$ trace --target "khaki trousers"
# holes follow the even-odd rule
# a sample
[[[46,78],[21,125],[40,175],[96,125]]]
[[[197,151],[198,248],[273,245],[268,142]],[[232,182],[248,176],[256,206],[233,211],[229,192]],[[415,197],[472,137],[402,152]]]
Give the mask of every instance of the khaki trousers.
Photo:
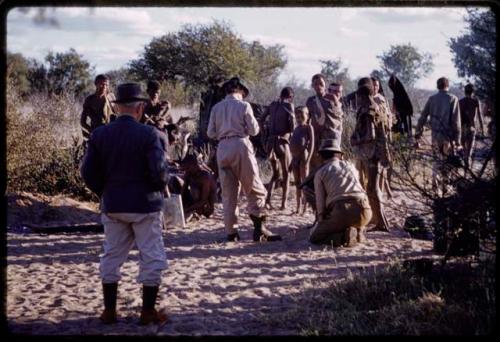
[[[120,268],[127,258],[130,250],[136,245],[139,251],[139,269],[138,282],[146,286],[159,286],[161,282],[161,271],[168,267],[162,235],[163,219],[162,211],[148,213],[102,213],[101,220],[104,227],[105,240],[104,241],[104,253],[101,257],[100,266],[100,275],[103,283],[113,283],[118,282],[121,278]]]
[[[368,198],[365,197],[360,199],[349,199],[336,201],[330,205],[331,210],[322,221],[319,221],[311,230],[309,239],[311,243],[317,244],[324,243],[330,243],[331,240],[340,242],[340,240],[347,228],[352,227],[359,229],[363,228],[370,222],[372,215],[372,211],[369,204]]]
[[[452,148],[450,142],[433,142],[432,150],[433,154],[432,169],[432,184],[433,190],[438,192],[445,193],[449,177],[448,176],[449,170],[448,169],[450,166],[446,164],[446,159],[448,155],[452,152]]]
[[[234,226],[237,222],[238,210],[238,197],[240,186],[247,197],[248,203],[247,210],[249,214],[259,217],[265,213],[265,203],[267,192],[263,184],[259,175],[259,171],[252,144],[248,138],[242,138],[234,137],[232,138],[224,139],[219,142],[217,150],[217,159],[220,183],[222,190],[222,200],[224,212],[224,221],[225,229],[227,234],[233,234],[237,232]]]

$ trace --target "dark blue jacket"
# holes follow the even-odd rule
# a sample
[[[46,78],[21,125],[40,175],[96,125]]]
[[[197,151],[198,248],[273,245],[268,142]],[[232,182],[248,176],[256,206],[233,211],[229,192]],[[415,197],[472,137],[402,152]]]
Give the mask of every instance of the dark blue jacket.
[[[133,117],[126,115],[121,115],[114,121],[93,131],[89,140],[88,148],[81,167],[81,174],[87,186],[101,198],[101,211],[105,213],[147,213],[161,210],[163,203],[163,192],[168,181],[166,150],[166,138],[156,128],[137,122]]]

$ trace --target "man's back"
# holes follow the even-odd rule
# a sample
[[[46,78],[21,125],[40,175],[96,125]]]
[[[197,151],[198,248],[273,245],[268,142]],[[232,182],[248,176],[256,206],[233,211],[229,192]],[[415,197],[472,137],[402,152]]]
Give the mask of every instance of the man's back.
[[[219,139],[232,136],[246,137],[249,135],[253,136],[259,133],[259,127],[257,121],[253,115],[253,111],[249,103],[238,99],[231,95],[227,95],[225,99],[217,103],[212,109],[207,133],[210,138],[215,139]]]
[[[292,133],[294,128],[294,120],[293,105],[289,103],[280,101],[273,101],[268,108],[270,117],[269,118],[269,133],[272,135],[282,136],[288,133]]]
[[[458,103],[458,98],[444,90],[440,90],[437,94],[430,96],[425,106],[420,119],[417,125],[417,132],[421,131],[426,120],[430,115],[430,123],[432,131],[432,139],[436,141],[449,141],[457,139],[460,134],[460,113]]]
[[[358,172],[352,163],[342,160],[328,160],[316,173],[314,182],[317,184],[322,183],[326,196],[325,204],[327,205],[339,199],[352,198],[360,198],[365,196],[365,192],[359,180]]]
[[[459,102],[461,117],[461,122],[463,126],[471,127],[475,127],[475,118],[479,111],[480,106],[479,102],[477,98],[469,97],[463,97]]]
[[[165,139],[155,128],[138,123],[133,117],[126,115],[121,115],[118,119],[108,125],[97,128],[92,134],[87,155],[82,166],[82,174],[85,180],[90,182],[89,187],[93,184],[99,189],[94,189],[97,193],[102,192],[102,212],[122,212],[143,213],[161,210],[163,199],[163,190],[167,182],[167,166],[164,152],[166,148]]]

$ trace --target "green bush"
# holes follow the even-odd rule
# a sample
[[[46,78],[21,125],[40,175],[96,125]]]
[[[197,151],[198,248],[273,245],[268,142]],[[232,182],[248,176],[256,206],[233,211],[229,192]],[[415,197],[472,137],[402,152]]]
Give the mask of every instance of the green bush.
[[[79,173],[79,163],[83,153],[83,147],[79,130],[79,112],[82,106],[73,97],[66,94],[50,97],[46,94],[40,93],[32,95],[25,101],[20,98],[14,87],[7,85],[7,110],[6,114],[7,140],[7,192],[20,191],[37,192],[49,195],[60,194],[68,194],[87,199],[95,198],[85,187]]]

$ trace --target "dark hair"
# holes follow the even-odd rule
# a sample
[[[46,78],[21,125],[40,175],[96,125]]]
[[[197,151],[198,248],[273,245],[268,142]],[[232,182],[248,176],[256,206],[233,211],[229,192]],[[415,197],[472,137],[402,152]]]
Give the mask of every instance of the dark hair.
[[[358,88],[356,92],[359,96],[366,97],[370,95],[374,95],[373,92],[373,83],[371,78],[369,77],[362,77],[358,82]]]
[[[437,88],[440,90],[442,90],[448,87],[449,87],[449,80],[447,78],[443,77],[442,77],[437,80]]]
[[[324,75],[320,73],[318,74],[313,75],[312,79],[312,83],[313,82],[318,79],[321,79],[326,82],[326,79]]]
[[[324,150],[322,151],[318,151],[319,154],[323,160],[327,160],[333,158],[337,152],[328,150]]]
[[[100,74],[95,77],[94,84],[96,84],[100,81],[106,81],[110,79],[105,75],[103,74]]]
[[[179,125],[171,123],[173,124],[169,124],[165,126],[165,128],[169,134],[173,132],[174,131],[178,130],[178,126]]]
[[[151,91],[155,91],[159,90],[161,85],[160,84],[158,81],[154,80],[149,80],[147,86],[147,92]]]
[[[198,163],[198,159],[196,155],[194,154],[187,154],[183,160],[182,158],[181,165],[187,166],[185,165],[197,165]]]
[[[384,93],[380,79],[376,76],[371,76],[371,79],[373,83],[376,82],[378,82],[379,86],[378,93],[384,96],[385,96]]]
[[[294,96],[294,92],[292,88],[290,87],[286,87],[282,89],[280,95],[281,98],[287,98],[292,97]]]
[[[469,95],[473,93],[475,90],[473,85],[469,83],[470,84],[467,84],[464,88],[464,90],[465,94]]]
[[[331,82],[329,86],[339,87],[342,86],[341,84],[336,82]]]

